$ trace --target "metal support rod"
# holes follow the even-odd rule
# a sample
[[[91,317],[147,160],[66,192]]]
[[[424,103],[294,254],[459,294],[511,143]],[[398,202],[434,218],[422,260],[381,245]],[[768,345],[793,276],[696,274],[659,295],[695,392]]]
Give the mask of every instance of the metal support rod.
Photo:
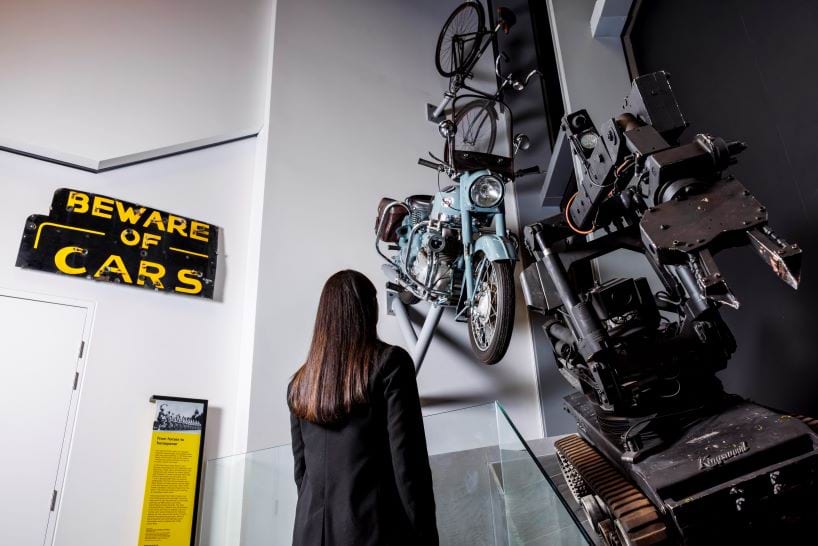
[[[442,118],[444,112],[446,107],[448,106],[455,96],[455,94],[450,91],[446,91],[443,98],[431,115],[431,119],[435,119]]]
[[[444,307],[440,305],[432,304],[424,320],[420,335],[417,334],[408,313],[407,305],[402,302],[395,291],[387,287],[387,313],[396,317],[402,334],[414,363],[417,375],[420,370],[430,344],[443,313]]]
[[[406,306],[396,297],[392,304],[392,309],[396,317],[403,336],[408,345],[412,347],[417,344],[418,338],[413,324],[411,323]]]
[[[433,304],[429,309],[419,336],[418,335],[417,342],[414,346],[411,354],[416,367],[416,374],[419,372],[435,331],[440,321],[444,310],[443,306]]]

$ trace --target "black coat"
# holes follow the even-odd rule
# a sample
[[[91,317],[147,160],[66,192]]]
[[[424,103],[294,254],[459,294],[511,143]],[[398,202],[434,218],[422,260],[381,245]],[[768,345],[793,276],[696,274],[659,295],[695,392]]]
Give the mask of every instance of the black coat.
[[[374,368],[369,384],[369,403],[357,409],[340,425],[320,426],[291,415],[292,441],[298,498],[293,536],[293,546],[438,546],[432,483],[414,367],[410,356],[400,347],[386,347]]]

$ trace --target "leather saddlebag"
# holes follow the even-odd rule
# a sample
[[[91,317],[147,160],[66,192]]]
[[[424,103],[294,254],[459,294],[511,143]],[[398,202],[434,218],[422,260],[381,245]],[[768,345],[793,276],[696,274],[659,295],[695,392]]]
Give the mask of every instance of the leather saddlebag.
[[[409,214],[404,206],[392,206],[384,218],[383,213],[387,206],[396,201],[390,198],[382,198],[378,206],[378,215],[375,222],[375,229],[381,241],[388,243],[397,243],[399,238],[397,231],[405,217]],[[382,226],[378,225],[383,216]]]

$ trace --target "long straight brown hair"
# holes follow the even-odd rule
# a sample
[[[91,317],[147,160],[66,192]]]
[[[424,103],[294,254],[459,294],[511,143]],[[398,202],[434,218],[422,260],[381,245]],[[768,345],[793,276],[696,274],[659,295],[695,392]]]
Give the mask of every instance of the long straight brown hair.
[[[367,401],[368,383],[380,344],[377,335],[378,310],[376,289],[366,276],[354,270],[345,270],[334,274],[326,281],[320,297],[311,344],[305,362],[295,374],[291,384],[288,401],[294,414],[303,419],[320,424],[336,423],[351,413],[354,407]]]

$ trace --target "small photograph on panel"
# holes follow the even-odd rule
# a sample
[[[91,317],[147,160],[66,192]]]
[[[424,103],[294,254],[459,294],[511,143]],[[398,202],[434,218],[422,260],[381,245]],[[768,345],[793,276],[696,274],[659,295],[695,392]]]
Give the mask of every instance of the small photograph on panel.
[[[154,430],[195,433],[200,434],[202,430],[204,415],[204,404],[195,402],[175,401],[161,401],[158,405],[153,427]]]

